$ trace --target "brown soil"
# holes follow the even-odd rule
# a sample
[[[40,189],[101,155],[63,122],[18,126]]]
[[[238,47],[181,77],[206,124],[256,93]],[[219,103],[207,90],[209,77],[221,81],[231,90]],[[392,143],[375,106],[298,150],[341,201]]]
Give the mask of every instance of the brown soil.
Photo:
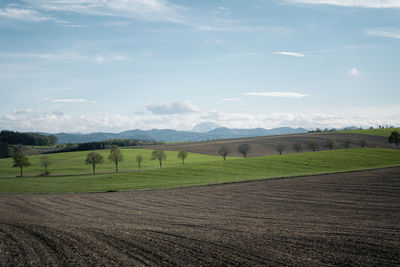
[[[400,167],[386,169],[253,182],[177,189],[87,194],[49,194],[45,195],[17,194],[0,194],[0,266],[12,266],[67,265],[71,266],[108,265],[194,266],[207,265],[221,266],[230,265],[252,266],[267,265],[370,265],[381,266],[400,265]]]
[[[246,143],[250,145],[250,152],[248,156],[257,156],[274,155],[278,154],[276,148],[279,144],[284,146],[284,154],[297,152],[293,148],[293,144],[302,144],[302,152],[310,151],[308,146],[311,140],[313,140],[317,142],[319,146],[318,150],[327,150],[326,143],[328,139],[332,139],[337,143],[335,148],[340,149],[344,148],[344,143],[346,140],[350,141],[350,148],[360,148],[360,140],[367,140],[367,148],[390,148],[395,149],[394,145],[389,144],[386,137],[378,136],[353,134],[330,132],[321,132],[319,133],[293,134],[244,138],[210,141],[185,143],[169,144],[158,146],[151,146],[152,149],[179,150],[190,152],[217,155],[219,150],[222,145],[229,147],[230,151],[230,156],[242,156],[237,150],[239,145]]]

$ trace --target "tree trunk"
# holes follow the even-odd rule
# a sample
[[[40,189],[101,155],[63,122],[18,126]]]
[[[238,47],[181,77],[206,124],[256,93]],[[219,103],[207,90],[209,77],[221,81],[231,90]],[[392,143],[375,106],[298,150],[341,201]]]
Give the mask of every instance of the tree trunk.
[[[21,178],[23,174],[23,171],[22,173],[23,167],[20,167],[20,174]]]
[[[162,168],[162,161],[159,161],[160,165],[160,168]]]
[[[95,164],[92,165],[93,169],[93,174],[95,174]]]
[[[118,173],[118,163],[116,163],[116,173]]]

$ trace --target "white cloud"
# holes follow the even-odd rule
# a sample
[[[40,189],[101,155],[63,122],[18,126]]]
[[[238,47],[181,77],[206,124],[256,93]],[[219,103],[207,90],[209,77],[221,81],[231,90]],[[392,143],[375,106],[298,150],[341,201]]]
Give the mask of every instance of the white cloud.
[[[356,68],[352,68],[352,69],[348,71],[347,75],[353,77],[357,77],[361,76],[363,72],[360,70]]]
[[[298,57],[304,57],[305,55],[301,53],[296,52],[292,52],[286,51],[288,52],[282,51],[284,52],[274,52],[274,54],[281,55],[291,56]]]
[[[288,0],[288,2],[298,3],[311,4],[320,4],[331,5],[347,7],[351,7],[372,8],[400,8],[400,1],[396,0]]]
[[[101,64],[101,63],[117,61],[130,61],[130,59],[124,56],[117,54],[100,54],[87,56],[85,55],[81,55],[73,53],[0,53],[0,57],[15,58],[33,58],[42,59],[55,60],[75,60],[88,61],[88,62]]]
[[[178,102],[163,104],[153,104],[153,103],[145,105],[145,109],[150,112],[156,115],[171,114],[183,114],[188,113],[197,112],[200,110],[189,101],[180,101],[182,102]]]
[[[251,93],[246,93],[243,95],[251,96],[255,96],[272,97],[291,98],[302,98],[310,96],[308,94],[304,94],[293,92],[249,92]]]
[[[31,5],[45,10],[71,12],[88,15],[121,17],[151,21],[160,21],[181,22],[182,18],[179,11],[181,7],[169,3],[163,0],[115,0],[111,1],[97,0],[70,0],[66,1],[62,0],[23,0]]]
[[[6,17],[4,18],[19,20],[33,22],[38,22],[45,21],[54,20],[52,17],[38,12],[34,10],[30,9],[19,8],[7,7],[8,8],[0,9],[0,17]]]
[[[3,129],[23,131],[41,131],[53,133],[60,132],[79,132],[86,133],[99,131],[108,132],[119,132],[132,129],[151,129],[155,128],[162,129],[190,130],[196,125],[203,122],[213,122],[219,125],[231,128],[255,128],[259,127],[267,129],[286,126],[293,127],[301,127],[309,129],[322,128],[341,128],[353,125],[364,127],[383,125],[387,125],[400,126],[399,114],[397,105],[389,117],[373,110],[375,116],[361,110],[357,111],[364,115],[357,115],[357,112],[350,112],[338,114],[332,114],[314,113],[310,114],[294,113],[275,113],[259,114],[229,113],[212,110],[188,113],[170,114],[135,114],[131,115],[111,114],[95,114],[70,115],[59,112],[41,112],[30,109],[20,112],[15,112],[8,114],[0,114],[0,130]],[[376,109],[382,111],[382,106]],[[370,107],[365,109],[370,111]],[[381,115],[384,117],[375,117]]]
[[[400,39],[400,29],[389,28],[386,28],[382,29],[372,29],[365,31],[366,34],[370,36],[383,37],[396,39]]]
[[[88,101],[90,100],[79,98],[65,98],[55,99],[45,98],[41,101],[52,103],[90,103],[95,104],[99,102],[95,100]]]

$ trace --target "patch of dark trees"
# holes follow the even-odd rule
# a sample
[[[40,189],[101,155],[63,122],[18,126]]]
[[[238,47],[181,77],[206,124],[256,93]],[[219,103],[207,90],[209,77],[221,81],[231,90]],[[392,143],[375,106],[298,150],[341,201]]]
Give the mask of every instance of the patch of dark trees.
[[[21,146],[19,145],[28,146],[54,146],[57,142],[57,137],[53,135],[46,135],[35,133],[24,133],[11,131],[7,130],[0,131],[0,158],[12,157],[12,151],[15,146]]]
[[[24,133],[11,131],[7,130],[4,130],[0,132],[0,141],[1,143],[5,143],[11,145],[15,145],[19,144],[23,145],[44,146],[51,146],[56,144],[57,142],[57,137],[53,135],[45,135],[34,133]]]

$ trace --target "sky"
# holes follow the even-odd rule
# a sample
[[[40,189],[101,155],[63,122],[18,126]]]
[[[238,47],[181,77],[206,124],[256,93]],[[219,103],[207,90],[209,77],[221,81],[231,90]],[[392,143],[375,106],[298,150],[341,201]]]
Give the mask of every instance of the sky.
[[[199,123],[208,122],[231,128],[250,128],[301,127],[309,129],[322,128],[400,126],[400,0],[184,0],[27,0],[15,1],[1,0],[0,5],[0,129],[55,133],[118,132],[133,129],[161,129],[190,130]]]

